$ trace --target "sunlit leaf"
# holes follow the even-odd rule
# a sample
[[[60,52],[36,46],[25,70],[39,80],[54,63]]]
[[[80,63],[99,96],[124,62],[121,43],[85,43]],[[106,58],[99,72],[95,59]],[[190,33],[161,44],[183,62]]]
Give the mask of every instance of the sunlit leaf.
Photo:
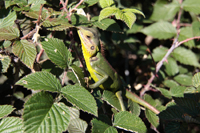
[[[38,90],[42,90],[55,92],[59,92],[61,90],[61,86],[60,82],[55,76],[48,72],[44,71],[42,72],[37,72],[30,74],[25,77],[24,77],[17,82],[16,85],[21,85],[29,89]]]
[[[9,117],[5,118],[1,120],[0,121],[0,132],[3,133],[23,133],[23,126],[22,119],[15,117]]]
[[[12,107],[14,106],[8,105],[0,105],[0,119],[7,115],[11,113],[15,108]]]
[[[0,28],[0,41],[5,40],[12,40],[19,37],[20,33],[19,35],[19,31],[18,28],[11,27],[7,27],[5,28]]]
[[[108,7],[114,5],[114,1],[112,0],[99,0],[99,3],[102,8]]]
[[[10,64],[11,60],[9,56],[2,56],[0,55],[1,71],[3,73],[7,72],[7,70]]]
[[[84,88],[78,85],[68,85],[64,87],[61,90],[62,93],[65,98],[71,103],[80,109],[87,112],[92,114],[96,116],[98,115],[97,112],[97,105],[95,100],[93,96]]]
[[[72,60],[72,56],[68,49],[65,45],[62,40],[55,38],[46,38],[45,41],[42,41],[42,46],[47,54],[47,55],[51,61],[57,65],[62,68],[66,68],[70,64]]]
[[[137,116],[134,114],[132,114],[126,111],[122,111],[114,115],[114,119],[113,126],[117,126],[116,127],[124,129],[130,131],[141,133],[143,133],[147,131],[146,127],[142,120]]]
[[[9,14],[5,17],[1,19],[0,20],[0,29],[3,28],[4,28],[8,26],[13,26],[14,22],[17,18],[16,12],[12,11],[14,12],[9,12]]]
[[[39,92],[34,95],[25,103],[24,108],[24,113],[23,115],[25,132],[33,133],[38,132],[38,133],[47,132],[49,133],[62,132],[66,130],[69,124],[70,118],[70,112],[67,106],[63,103],[54,103],[53,97],[49,94],[46,92]]]
[[[15,41],[13,47],[12,46],[12,51],[15,55],[19,57],[24,64],[30,68],[33,68],[33,66],[36,56],[37,52],[36,54],[36,49],[33,43],[29,42],[26,40],[21,40],[19,41]]]

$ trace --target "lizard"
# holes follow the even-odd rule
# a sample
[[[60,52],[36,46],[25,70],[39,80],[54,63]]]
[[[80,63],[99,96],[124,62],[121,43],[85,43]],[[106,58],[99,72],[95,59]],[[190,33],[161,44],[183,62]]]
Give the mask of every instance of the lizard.
[[[102,54],[100,50],[100,40],[99,38],[96,30],[92,28],[82,27],[78,27],[78,33],[81,43],[82,50],[83,56],[85,60],[86,66],[89,72],[91,77],[94,81],[95,83],[89,85],[90,90],[91,89],[94,89],[98,87],[104,90],[109,90],[115,93],[115,94],[119,101],[121,107],[121,111],[125,111],[126,109],[124,105],[122,97],[122,93],[121,89],[123,88],[121,80],[118,74],[109,63]]]

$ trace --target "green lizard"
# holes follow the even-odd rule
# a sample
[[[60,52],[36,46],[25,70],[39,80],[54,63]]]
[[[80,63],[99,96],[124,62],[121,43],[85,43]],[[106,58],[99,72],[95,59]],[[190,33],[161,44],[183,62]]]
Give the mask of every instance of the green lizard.
[[[95,82],[88,87],[92,89],[99,87],[102,89],[106,89],[111,91],[115,93],[119,101],[121,108],[122,112],[126,110],[124,106],[123,100],[121,94],[121,90],[119,89],[123,88],[121,80],[118,74],[117,73],[108,62],[100,52],[99,43],[100,45],[99,38],[97,33],[98,32],[91,28],[81,27],[79,27],[78,30],[78,34],[80,38],[82,47],[83,54],[86,64],[86,66],[91,76]]]

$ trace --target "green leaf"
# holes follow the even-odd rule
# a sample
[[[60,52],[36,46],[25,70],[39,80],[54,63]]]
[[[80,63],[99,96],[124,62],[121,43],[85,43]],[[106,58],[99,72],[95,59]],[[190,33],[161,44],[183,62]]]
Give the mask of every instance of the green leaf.
[[[17,56],[18,56],[23,63],[30,68],[33,68],[33,66],[36,56],[37,52],[36,54],[36,49],[33,43],[29,42],[26,40],[22,40],[18,41],[15,41],[13,46],[12,48],[12,52]]]
[[[67,106],[63,103],[54,103],[54,100],[52,96],[46,92],[39,92],[34,95],[25,103],[24,108],[24,113],[23,115],[25,132],[31,133],[40,132],[53,133],[58,132],[62,132],[66,130],[69,124],[70,118],[70,112]]]
[[[178,40],[179,42],[187,39],[193,37],[193,34],[192,27],[182,27],[180,30],[180,32]],[[195,41],[194,40],[190,40],[190,41],[183,43],[184,45],[189,47],[190,48],[194,47],[195,45]]]
[[[107,128],[104,132],[105,133],[118,133],[117,129],[111,126]]]
[[[48,29],[46,30],[55,31],[62,31],[67,29],[71,27],[72,27],[74,26],[68,23],[68,22],[61,19],[54,18],[54,19],[49,20],[49,19],[43,22],[43,26],[46,28]]]
[[[179,84],[187,86],[191,86],[192,84],[192,77],[187,75],[181,74],[177,75],[175,78],[174,76],[174,80],[178,82]]]
[[[9,117],[5,118],[1,120],[0,121],[0,132],[3,133],[23,133],[23,126],[22,119],[15,117]]]
[[[172,96],[177,97],[184,97],[184,92],[186,88],[187,87],[181,86],[176,86],[178,87],[174,87],[170,88],[170,93],[171,91]]]
[[[7,68],[8,69],[11,62],[11,60],[9,56],[1,56],[0,54],[0,58],[1,72],[3,73],[7,72]]]
[[[90,26],[91,24],[91,22],[89,22],[86,16],[76,14],[72,14],[71,19],[73,25],[76,26]]]
[[[149,109],[145,109],[145,114],[148,120],[154,127],[158,127],[159,123],[159,117],[154,113],[150,110]]]
[[[38,90],[42,90],[54,92],[60,92],[61,88],[61,86],[60,82],[55,76],[48,72],[42,71],[44,72],[37,72],[27,75],[29,76],[24,77],[17,82],[16,85],[21,85],[29,89]]]
[[[0,20],[0,29],[3,28],[10,26],[13,26],[14,22],[17,18],[16,12],[12,11],[14,12],[9,12],[9,14],[5,17],[1,19]]]
[[[172,95],[170,91],[166,89],[158,87],[155,88],[160,91],[162,95],[170,99],[173,97],[170,95]]]
[[[93,5],[97,3],[99,0],[85,0],[87,1],[83,1],[87,4],[88,7]]]
[[[91,20],[93,25],[96,27],[97,27],[103,30],[115,32],[122,32],[122,31],[119,26],[115,21],[115,20],[107,18],[100,21],[99,23],[98,18],[99,17],[93,17]]]
[[[29,4],[31,4],[31,10],[37,11],[41,10],[40,9],[41,4],[45,4],[47,2],[44,0],[29,0],[28,3]]]
[[[112,0],[99,0],[99,5],[100,3],[101,8],[110,7],[108,6],[113,6],[114,5],[114,1]]]
[[[199,0],[186,0],[184,1],[183,1],[182,5],[184,10],[190,12],[192,12],[198,14],[200,13],[200,7],[199,9],[200,5],[200,4]]]
[[[80,86],[76,85],[68,85],[64,87],[61,90],[62,93],[65,98],[71,103],[80,109],[87,112],[92,114],[96,116],[98,115],[97,112],[97,105],[95,100],[93,96],[84,88]]]
[[[28,12],[23,12],[23,15],[24,13],[27,17],[35,19],[38,19],[39,15],[39,11],[30,11]],[[48,10],[43,10],[41,14],[41,19],[46,19],[50,13],[49,14]]]
[[[73,82],[77,83],[81,86],[85,86],[84,75],[81,68],[76,66],[77,65],[72,64],[69,69],[72,70],[73,73],[76,79],[73,80]],[[69,75],[68,76],[71,80],[71,76]]]
[[[27,1],[25,0],[11,0],[7,1],[7,0],[5,2],[5,7],[6,9],[11,6],[14,5],[20,5],[18,6],[23,5],[27,5]]]
[[[103,19],[116,14],[119,10],[120,11],[118,8],[114,7],[107,7],[102,10],[101,11],[99,17],[99,21],[101,21]]]
[[[198,93],[199,91],[194,87],[187,87],[184,92],[184,94],[189,93]]]
[[[43,41],[41,42],[42,46],[47,54],[47,55],[51,61],[57,65],[62,68],[66,68],[67,66],[71,64],[72,59],[72,55],[71,54],[63,42],[63,41],[60,40],[56,38],[46,38],[45,41]]]
[[[179,74],[185,74],[189,72],[187,68],[182,66],[179,66]]]
[[[113,92],[106,90],[104,90],[103,94],[102,98],[103,96],[103,100],[104,100],[113,107],[118,110],[122,110],[121,109],[118,98],[116,96]]]
[[[144,96],[144,100],[150,104],[151,105],[155,107],[155,108],[160,106],[161,104],[162,103],[158,100],[154,100],[150,95],[146,94]]]
[[[166,5],[166,1],[158,1],[154,4],[153,8],[153,12],[150,18],[150,19],[155,21],[162,20],[172,20],[179,10],[180,9],[180,5],[178,1],[177,0],[173,0],[171,3],[167,4]]]
[[[178,83],[173,80],[165,80],[164,83],[164,85],[168,87],[169,88],[176,86],[179,86]]]
[[[70,120],[70,123],[68,127],[68,132],[71,133],[85,133],[88,125],[87,122],[84,121],[79,118],[75,118],[75,119]]]
[[[9,47],[12,43],[11,41],[7,41],[5,40],[0,47],[1,48],[5,48]]]
[[[164,47],[157,47],[153,50],[153,54],[152,55],[155,62],[157,62],[161,60],[162,60],[163,56],[164,57],[168,50],[168,48]]]
[[[176,31],[175,27],[173,27],[171,23],[164,21],[159,21],[141,30],[141,32],[147,35],[149,35],[155,38],[160,39],[169,39],[175,36],[176,35]]]
[[[0,105],[0,119],[4,117],[5,116],[9,115],[15,108],[12,107],[14,106],[8,105]]]
[[[193,37],[194,36],[200,36],[200,22],[196,21],[195,20],[192,24]]]
[[[106,129],[110,127],[109,125],[99,120],[97,120],[96,118],[91,121],[92,125],[92,133],[105,133],[103,132],[107,130]]]
[[[121,11],[126,12],[131,12],[135,14],[136,13],[142,15],[144,17],[146,16],[144,15],[142,11],[141,13],[141,11],[137,9],[131,9],[133,8],[129,9],[131,8],[126,8]]]
[[[132,114],[126,111],[122,111],[114,115],[114,119],[113,126],[114,126],[130,131],[134,132],[143,133],[147,132],[146,126],[145,125],[141,119],[137,116],[134,114]]]
[[[198,60],[195,54],[195,53],[190,50],[183,47],[179,47],[177,48],[172,52],[172,56],[181,63],[187,65],[196,66],[200,66],[198,62]]]
[[[128,99],[128,104],[129,110],[137,116],[139,116],[141,111],[139,104],[138,104],[134,102],[130,99]]]
[[[131,29],[127,29],[126,33],[129,34],[134,34],[140,31],[143,27],[143,25],[138,25],[140,24],[135,23],[132,27]]]
[[[200,82],[200,72],[199,72],[195,74],[192,79],[192,85],[197,88],[198,86],[199,88]]]
[[[70,113],[70,120],[74,119],[79,118],[80,112],[77,108],[73,107],[69,107]]]
[[[165,71],[169,76],[173,76],[177,74],[179,71],[179,70],[178,66],[176,62],[173,58],[169,58],[168,57],[167,62],[165,62],[164,61]]]
[[[5,28],[1,28],[0,31],[0,41],[5,40],[12,40],[19,37],[20,34],[18,28],[11,27],[7,27]]]
[[[136,20],[136,18],[135,14],[129,11],[127,11],[124,13],[122,9],[122,11],[120,10],[119,9],[115,15],[117,20],[118,19],[124,21],[129,28],[130,30],[132,26]]]

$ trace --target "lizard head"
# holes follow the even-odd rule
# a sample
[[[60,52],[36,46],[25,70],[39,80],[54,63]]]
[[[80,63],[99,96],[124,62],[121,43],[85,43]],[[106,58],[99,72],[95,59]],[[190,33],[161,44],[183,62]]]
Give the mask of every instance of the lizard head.
[[[91,57],[95,55],[99,50],[98,46],[99,44],[99,38],[96,30],[92,28],[82,27],[78,27],[78,34],[80,38],[82,47],[84,54],[85,54],[89,57]]]

